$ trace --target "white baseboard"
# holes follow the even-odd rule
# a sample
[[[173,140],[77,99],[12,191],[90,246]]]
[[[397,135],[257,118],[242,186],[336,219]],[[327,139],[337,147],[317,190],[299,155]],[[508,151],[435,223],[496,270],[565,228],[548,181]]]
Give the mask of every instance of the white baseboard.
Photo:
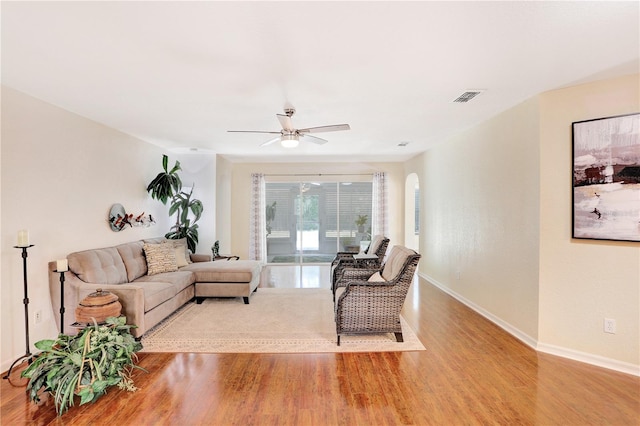
[[[636,376],[640,376],[640,365],[636,365],[617,360],[558,346],[542,343],[479,306],[452,290],[433,278],[420,272],[418,275],[487,319],[500,327],[510,334],[535,350],[541,352],[609,369]]]
[[[543,343],[539,343],[537,349],[538,351],[565,358],[609,369],[636,376],[640,376],[640,366],[597,355],[587,353]]]

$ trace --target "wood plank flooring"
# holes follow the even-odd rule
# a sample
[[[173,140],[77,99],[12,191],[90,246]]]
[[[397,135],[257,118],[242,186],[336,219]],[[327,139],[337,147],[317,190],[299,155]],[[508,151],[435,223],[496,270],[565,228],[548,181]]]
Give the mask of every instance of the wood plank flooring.
[[[1,425],[354,425],[640,425],[640,378],[536,352],[427,282],[419,278],[414,283],[404,307],[404,315],[428,350],[419,352],[332,354],[140,354],[139,364],[150,372],[135,372],[135,383],[141,388],[136,394],[113,389],[94,404],[75,407],[59,418],[49,398],[38,406],[28,401],[24,387],[13,387],[4,379],[1,384]]]

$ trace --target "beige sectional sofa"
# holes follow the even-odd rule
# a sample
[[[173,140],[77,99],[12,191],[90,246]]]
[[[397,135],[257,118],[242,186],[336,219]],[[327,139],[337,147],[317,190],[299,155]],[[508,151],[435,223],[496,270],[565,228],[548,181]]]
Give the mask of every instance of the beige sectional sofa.
[[[75,334],[75,310],[79,302],[98,289],[109,291],[117,295],[122,306],[122,314],[127,317],[127,323],[137,325],[131,332],[135,337],[139,337],[183,305],[196,297],[199,303],[206,297],[243,297],[244,303],[248,305],[250,294],[258,289],[262,266],[260,262],[251,260],[210,261],[210,256],[196,255],[187,256],[185,241],[157,238],[131,242],[116,246],[75,252],[67,256],[69,271],[65,272],[64,293],[64,333]],[[56,272],[56,262],[49,262],[49,285],[54,315],[59,329],[61,300],[60,274]],[[176,264],[167,265],[162,259],[159,263],[161,269],[150,254],[160,246],[167,255],[169,246],[174,249],[178,259]],[[181,253],[185,254],[181,262]]]

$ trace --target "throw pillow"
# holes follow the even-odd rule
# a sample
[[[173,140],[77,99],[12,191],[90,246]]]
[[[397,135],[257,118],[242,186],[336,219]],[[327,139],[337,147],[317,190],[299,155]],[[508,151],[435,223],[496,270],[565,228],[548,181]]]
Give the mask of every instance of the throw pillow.
[[[165,243],[157,244],[147,244],[145,243],[143,247],[146,257],[148,270],[147,275],[153,275],[165,272],[170,272],[177,271],[178,269],[175,252],[174,245]]]
[[[192,263],[190,255],[190,251],[189,251],[186,238],[181,238],[183,239],[173,240],[168,240],[168,242],[170,242],[175,245],[173,246],[182,248],[183,252],[182,256],[186,260],[187,264]],[[182,258],[178,258],[179,262],[177,263],[181,263],[180,260]],[[184,265],[178,265],[181,266],[186,266]]]
[[[185,266],[189,264],[185,256],[185,252],[184,248],[180,245],[175,245],[173,248],[176,260],[177,266],[179,268]]]
[[[370,282],[382,282],[386,281],[382,277],[380,273],[381,272],[376,272],[367,280]]]

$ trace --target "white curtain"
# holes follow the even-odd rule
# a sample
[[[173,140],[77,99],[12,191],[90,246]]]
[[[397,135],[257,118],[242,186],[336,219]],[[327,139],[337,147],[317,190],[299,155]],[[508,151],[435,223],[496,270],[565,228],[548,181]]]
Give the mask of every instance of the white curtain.
[[[373,176],[372,199],[373,197],[372,208],[372,235],[382,235],[389,238],[388,219],[389,210],[388,201],[388,189],[386,173],[382,172],[375,172]]]
[[[265,197],[265,180],[263,174],[255,173],[251,175],[252,180],[251,195],[250,229],[249,236],[250,240],[249,245],[249,259],[254,260],[258,260],[262,262],[266,262],[266,225],[265,208],[266,204]]]

